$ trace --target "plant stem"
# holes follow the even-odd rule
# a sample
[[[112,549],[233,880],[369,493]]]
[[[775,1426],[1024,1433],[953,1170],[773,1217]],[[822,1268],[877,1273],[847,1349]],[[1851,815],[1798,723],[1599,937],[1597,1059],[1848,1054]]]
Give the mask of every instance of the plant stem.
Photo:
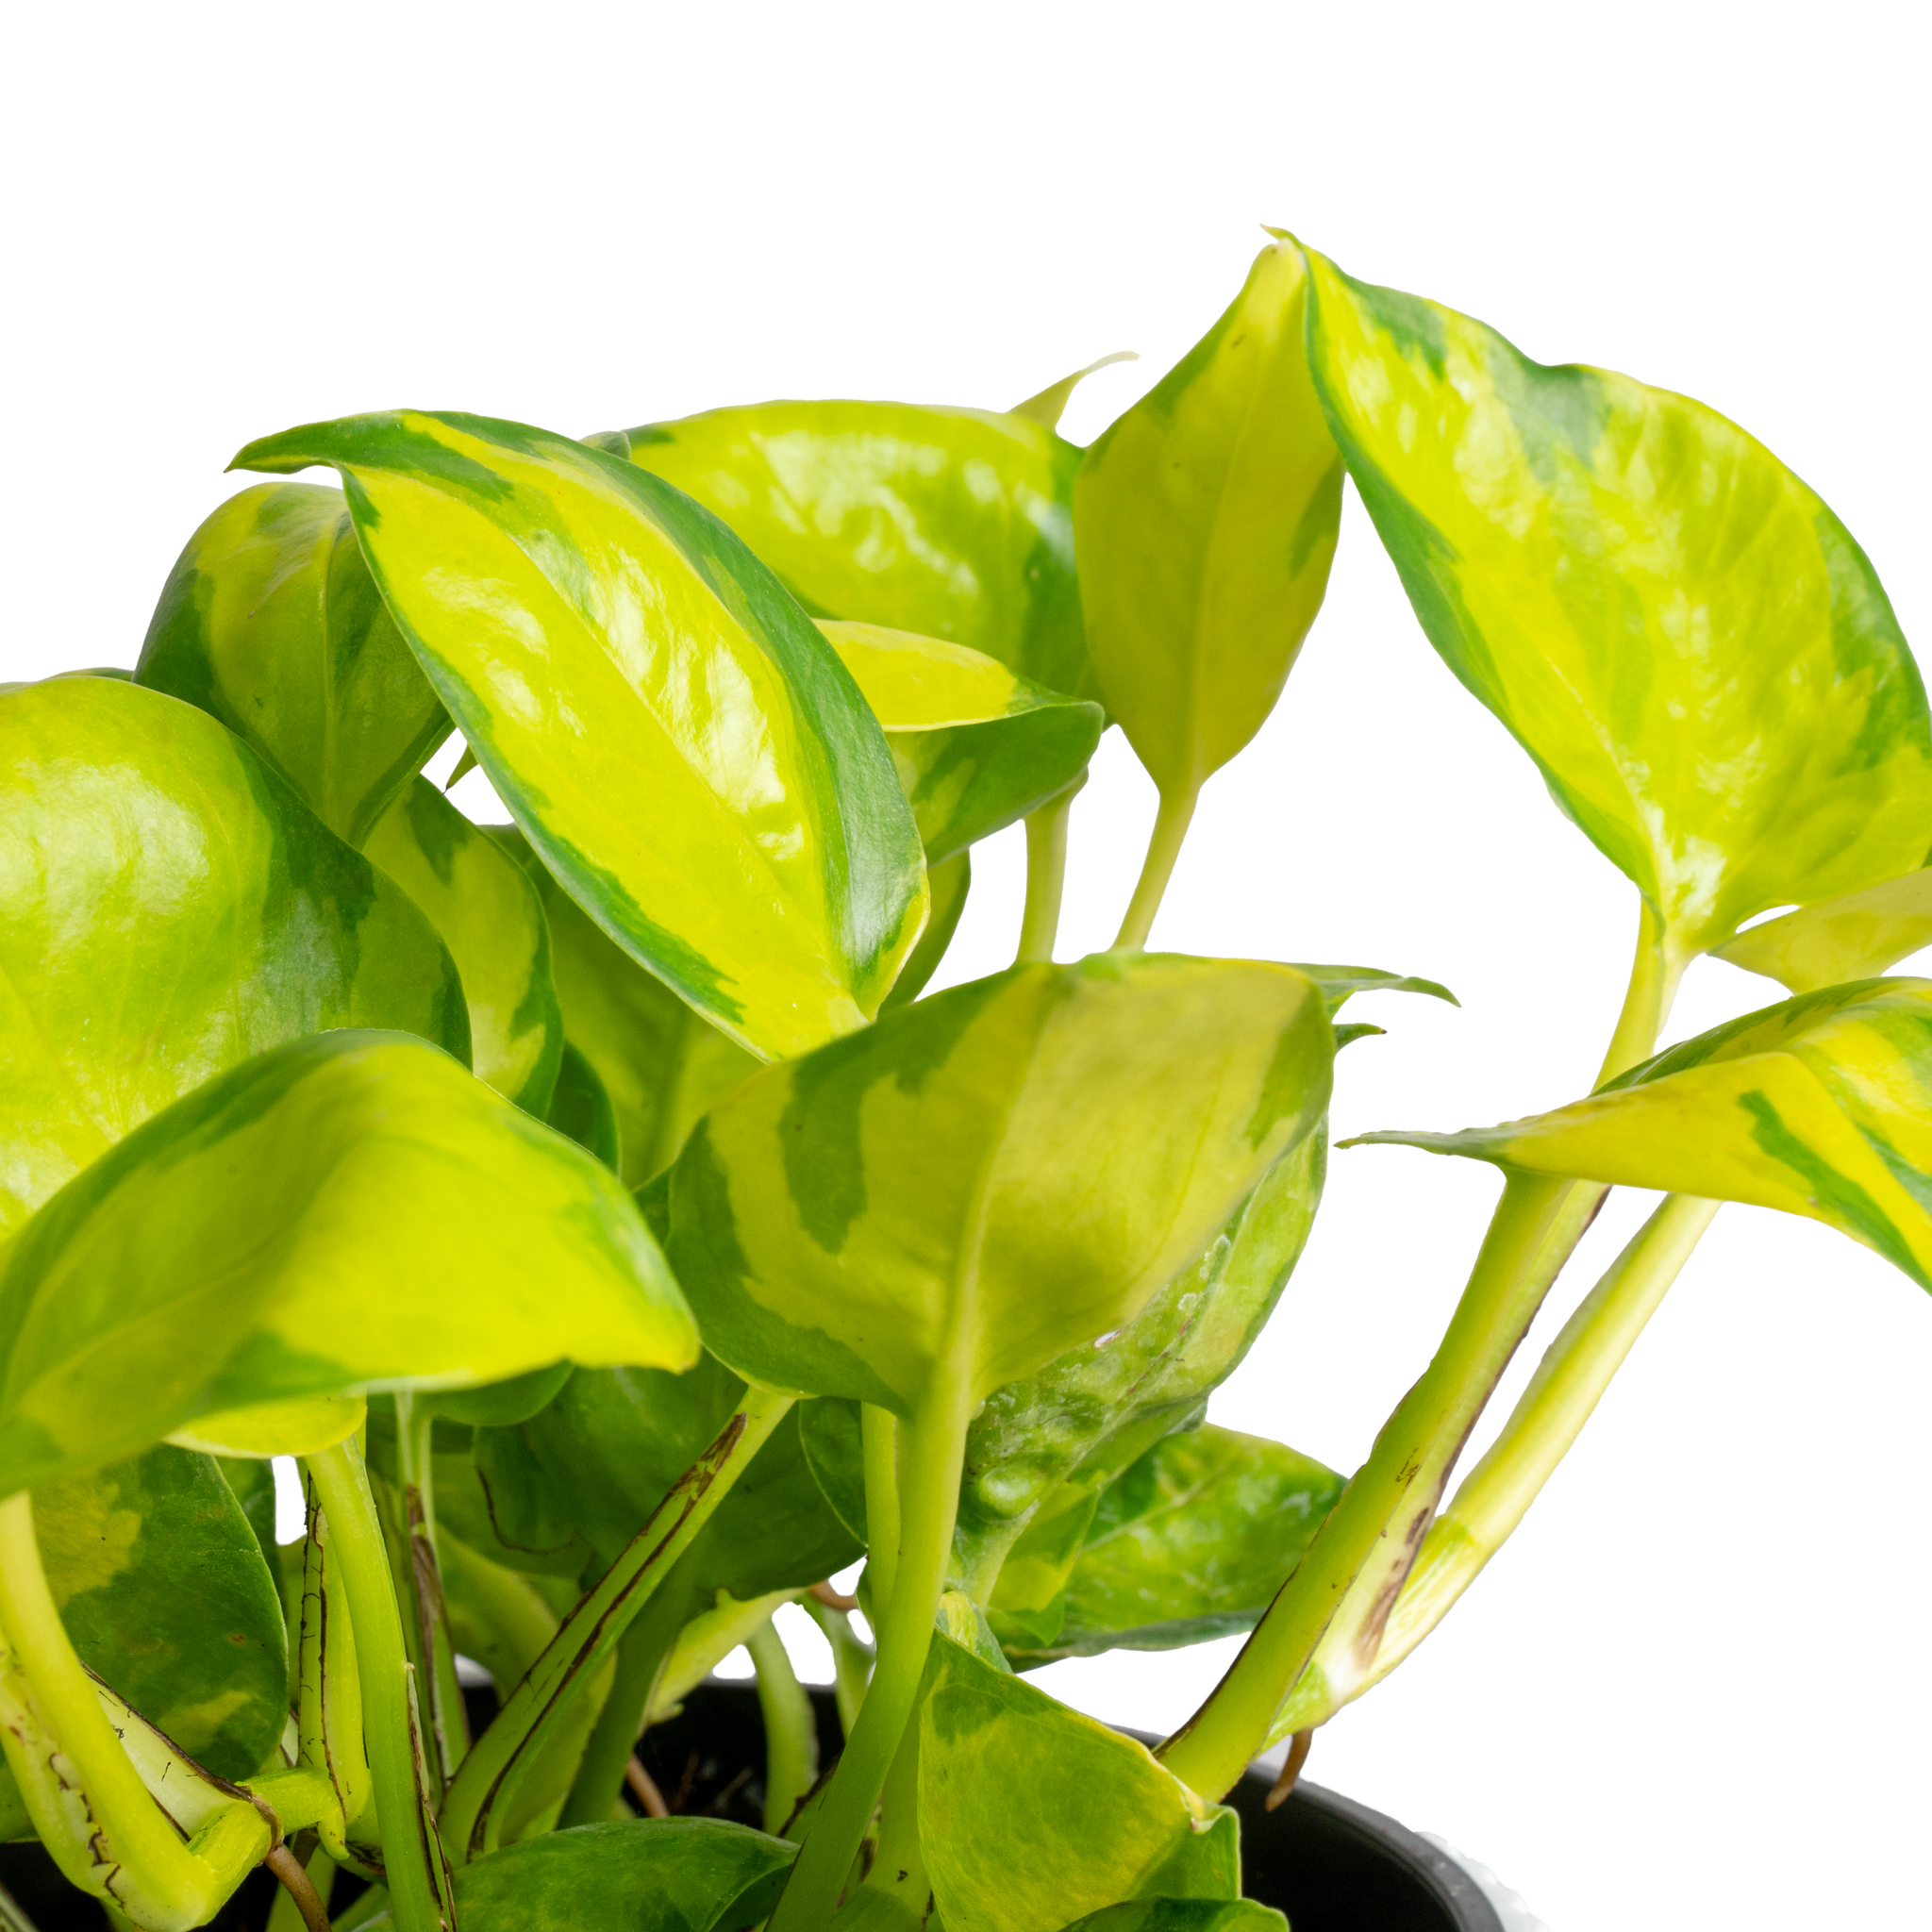
[[[818,1774],[818,1745],[815,1717],[809,1696],[799,1682],[785,1645],[772,1620],[768,1619],[745,1640],[757,1673],[758,1694],[766,1736],[767,1770],[762,1825],[767,1833],[781,1836],[798,1806],[815,1784]]]
[[[1367,1618],[1363,1637],[1372,1648],[1457,1452],[1534,1315],[1543,1291],[1530,1284],[1533,1264],[1567,1191],[1567,1183],[1540,1176],[1511,1176],[1441,1344],[1424,1373],[1384,1424],[1370,1454],[1218,1687],[1189,1723],[1156,1753],[1172,1772],[1203,1796],[1217,1801],[1234,1785],[1259,1746],[1285,1694],[1299,1680],[1318,1643],[1365,1566],[1385,1551],[1401,1566],[1382,1604]]]
[[[1624,1001],[1592,1091],[1652,1056],[1689,959],[1669,942],[1647,900],[1641,902],[1640,929]]]
[[[419,1410],[409,1391],[397,1391],[393,1398],[396,1419],[400,1520],[398,1527],[405,1562],[397,1576],[399,1592],[406,1594],[411,1613],[405,1627],[426,1709],[432,1791],[439,1797],[457,1771],[469,1744],[467,1718],[457,1678],[436,1546],[431,1447],[434,1417],[427,1406]]]
[[[488,1850],[491,1821],[499,1802],[567,1707],[570,1700],[595,1673],[792,1405],[795,1398],[752,1388],[716,1440],[676,1483],[637,1536],[591,1591],[580,1600],[508,1697],[491,1727],[476,1740],[444,1798],[441,1820],[444,1841],[460,1862]]]
[[[0,1503],[0,1630],[20,1662],[36,1711],[67,1765],[60,1782],[80,1787],[97,1832],[92,1862],[106,1866],[109,1860],[140,1874],[143,1890],[183,1900],[204,1890],[196,1859],[150,1795],[101,1707],[94,1684],[75,1652],[51,1594],[35,1537],[29,1494],[23,1490]],[[69,1878],[92,1890],[102,1890],[99,1876],[72,1871],[63,1820],[34,1818]],[[33,1784],[23,1776],[23,1790],[32,1793]]]
[[[576,1774],[558,1822],[559,1829],[608,1820],[625,1777],[625,1768],[642,1725],[658,1678],[677,1637],[681,1607],[675,1600],[677,1592],[659,1591],[631,1624],[618,1645],[617,1664],[611,1689],[588,1740]]]
[[[878,1663],[858,1717],[770,1924],[772,1932],[818,1932],[831,1918],[914,1707],[933,1633],[934,1616],[950,1556],[967,1426],[973,1406],[963,1386],[934,1391],[904,1430],[898,1490],[903,1523],[895,1578],[878,1624]]]
[[[1113,949],[1143,949],[1190,826],[1200,792],[1197,786],[1186,791],[1162,793],[1143,865]]]
[[[1080,780],[1026,817],[1027,882],[1023,924],[1015,963],[1050,962],[1058,928],[1063,895],[1070,814],[1074,798],[1085,782],[1084,773]]]
[[[1369,1669],[1344,1681],[1323,1653],[1275,1722],[1277,1731],[1320,1724],[1390,1674],[1436,1626],[1519,1524],[1581,1429],[1722,1204],[1677,1194],[1666,1199],[1614,1262],[1554,1341],[1500,1435],[1432,1525],[1387,1624],[1382,1641]]]
[[[832,1648],[835,1666],[835,1696],[843,1737],[850,1738],[864,1699],[873,1660],[873,1650],[855,1634],[848,1614],[808,1597],[804,1607],[819,1625]]]
[[[358,1445],[354,1438],[304,1459],[328,1521],[330,1554],[339,1565],[350,1613],[363,1707],[363,1728],[381,1828],[384,1868],[398,1932],[433,1932],[445,1922],[446,1870],[425,1806],[421,1765],[422,1748],[399,1609],[382,1528]]]
[[[285,1907],[291,1905],[308,1932],[331,1932],[325,1904],[308,1874],[286,1842],[275,1846],[264,1860],[283,1889],[271,1911],[268,1932],[280,1932],[275,1922]]]
[[[898,1419],[889,1410],[868,1404],[861,1406],[861,1449],[866,1505],[870,1596],[875,1618],[881,1618],[892,1593],[901,1532],[898,1483]]]

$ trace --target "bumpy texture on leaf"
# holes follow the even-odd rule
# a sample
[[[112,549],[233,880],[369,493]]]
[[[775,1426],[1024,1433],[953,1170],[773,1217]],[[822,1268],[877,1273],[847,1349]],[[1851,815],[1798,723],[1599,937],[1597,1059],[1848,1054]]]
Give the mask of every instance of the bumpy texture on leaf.
[[[241,741],[199,709],[124,682],[64,678],[0,692],[0,1236],[133,1128],[210,1077],[261,1051],[326,1028],[373,1025],[414,1031],[466,1058],[469,1033],[461,986],[447,951],[407,896],[327,829]]]
[[[401,411],[303,427],[249,445],[237,464],[279,472],[330,463],[342,473],[357,533],[386,604],[491,781],[551,872],[619,945],[717,1024],[765,1058],[795,1053],[862,1025],[875,1011],[926,916],[918,838],[876,724],[832,651],[766,568],[715,518],[628,462],[540,429],[472,416]]]

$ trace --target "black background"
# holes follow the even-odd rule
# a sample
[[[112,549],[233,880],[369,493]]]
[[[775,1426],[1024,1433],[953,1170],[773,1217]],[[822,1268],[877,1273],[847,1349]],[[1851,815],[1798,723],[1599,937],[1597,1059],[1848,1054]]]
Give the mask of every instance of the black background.
[[[132,656],[160,578],[242,439],[308,416],[396,402],[469,406],[578,431],[746,396],[856,392],[1004,404],[1102,348],[1134,343],[1149,361],[1094,380],[1065,427],[1084,440],[1203,329],[1241,277],[1258,217],[1291,223],[1357,272],[1439,294],[1500,325],[1537,356],[1613,362],[1729,408],[1826,491],[1879,560],[1907,627],[1919,602],[1923,483],[1901,478],[1901,441],[1919,438],[1915,338],[1898,335],[1902,205],[1888,154],[1790,125],[1769,101],[1737,96],[1696,142],[1651,153],[1674,122],[1633,99],[1612,159],[1529,163],[1508,125],[1416,126],[1373,142],[1284,126],[1203,160],[1098,131],[1043,156],[974,123],[976,156],[950,169],[863,142],[820,105],[750,156],[575,126],[558,110],[499,122],[482,149],[431,136],[264,156],[175,136],[42,212],[15,390],[13,578],[32,614],[5,641],[18,670]],[[1887,1267],[1808,1225],[1729,1210],[1528,1526],[1417,1661],[1323,1735],[1315,1772],[1491,1857],[1560,1927],[1867,1919],[1905,1840],[1923,1691],[1921,1406],[1927,1310]],[[1526,763],[1427,654],[1353,501],[1328,608],[1277,716],[1243,762],[1213,783],[1158,937],[1191,949],[1366,960],[1445,976],[1469,1010],[1383,998],[1356,1008],[1394,1029],[1342,1059],[1336,1127],[1487,1121],[1566,1099],[1589,1081],[1624,978],[1634,896],[1554,813]],[[1350,1466],[1433,1345],[1494,1188],[1483,1169],[1378,1151],[1339,1159],[1322,1224],[1273,1332],[1214,1412]],[[1153,793],[1115,735],[1077,815],[1065,954],[1108,941],[1134,873]],[[1220,1665],[1215,1653],[1062,1666],[1046,1681],[1106,1713],[1171,1724]],[[980,851],[978,889],[948,977],[1004,964],[1021,895],[1016,832]],[[1691,974],[1675,1035],[1774,996],[1773,989],[1706,961]],[[1545,1334],[1647,1204],[1616,1201],[1541,1324]]]

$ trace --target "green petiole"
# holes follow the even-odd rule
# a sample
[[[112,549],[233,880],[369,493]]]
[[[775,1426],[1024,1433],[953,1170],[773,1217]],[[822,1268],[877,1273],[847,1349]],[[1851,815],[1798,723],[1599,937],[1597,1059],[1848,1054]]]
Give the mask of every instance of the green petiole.
[[[443,1840],[460,1863],[491,1848],[495,1814],[573,1697],[609,1657],[618,1641],[793,1403],[793,1397],[750,1388],[740,1408],[695,1464],[685,1473],[625,1552],[570,1614],[509,1696],[492,1724],[475,1744],[444,1798],[441,1820]]]

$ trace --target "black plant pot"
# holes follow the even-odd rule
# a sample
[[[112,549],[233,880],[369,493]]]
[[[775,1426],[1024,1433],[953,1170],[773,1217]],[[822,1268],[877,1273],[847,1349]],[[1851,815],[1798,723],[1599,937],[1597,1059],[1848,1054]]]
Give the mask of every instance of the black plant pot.
[[[1287,1914],[1292,1932],[1503,1932],[1500,1920],[1471,1876],[1451,1858],[1392,1820],[1348,1798],[1303,1781],[1274,1812],[1265,1810],[1270,1780],[1251,1772],[1227,1799],[1241,1816],[1244,1891]],[[763,1730],[755,1690],[749,1684],[712,1679],[689,1695],[678,1717],[646,1734],[639,1754],[674,1810],[728,1816],[756,1825],[762,1815]],[[813,1690],[823,1761],[828,1764],[839,1748],[841,1733],[830,1690]]]

